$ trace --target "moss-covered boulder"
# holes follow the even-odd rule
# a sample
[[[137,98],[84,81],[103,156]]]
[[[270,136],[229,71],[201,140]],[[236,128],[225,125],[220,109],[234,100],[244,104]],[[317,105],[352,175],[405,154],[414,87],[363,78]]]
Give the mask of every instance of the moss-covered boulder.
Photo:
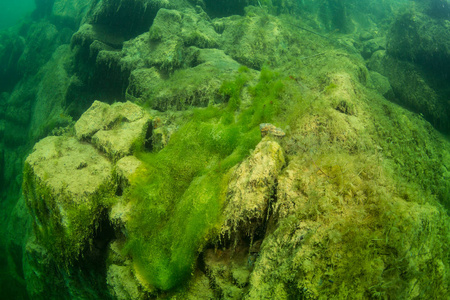
[[[113,180],[111,163],[92,146],[88,144],[80,143],[74,138],[52,136],[44,139],[36,144],[33,151],[25,161],[23,189],[27,204],[33,217],[34,232],[38,241],[51,255],[54,260],[61,264],[69,265],[80,257],[92,244],[94,233],[99,224],[101,215],[108,206],[115,192],[115,184]]]
[[[61,127],[65,127],[72,123],[72,118],[64,112],[66,93],[70,84],[70,72],[68,66],[73,58],[69,45],[62,45],[56,49],[51,58],[41,69],[43,75],[37,89],[36,97],[31,115],[31,128],[30,135],[33,140],[37,140],[50,134],[56,129]]]
[[[213,26],[204,13],[195,13],[195,11],[191,11],[184,13],[174,10],[160,9],[149,32],[150,46],[152,50],[152,54],[148,60],[151,65],[170,72],[181,67],[185,58],[184,48],[187,46],[195,46],[199,48],[216,48],[218,45],[218,35],[215,31]]]
[[[110,292],[114,299],[122,300],[133,299],[145,299],[144,293],[140,289],[140,287],[136,281],[131,268],[128,266],[122,266],[114,264],[109,267],[107,273],[107,283],[110,288]]]

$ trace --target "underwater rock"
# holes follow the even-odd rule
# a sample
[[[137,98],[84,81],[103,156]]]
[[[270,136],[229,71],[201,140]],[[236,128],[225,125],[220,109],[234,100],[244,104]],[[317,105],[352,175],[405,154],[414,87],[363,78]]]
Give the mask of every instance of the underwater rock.
[[[173,110],[183,110],[193,106],[206,106],[209,104],[223,101],[219,95],[219,89],[224,81],[233,79],[240,66],[237,62],[227,55],[222,50],[214,49],[200,49],[193,46],[186,50],[189,51],[189,59],[185,62],[193,67],[186,69],[176,70],[169,79],[163,79],[163,72],[158,71],[157,67],[139,69],[132,71],[130,78],[130,83],[126,92],[126,98],[131,101],[135,101],[140,104],[149,104],[152,108],[160,111]]]
[[[34,75],[39,69],[42,66],[49,60],[56,49],[62,44],[67,42],[62,34],[59,32],[57,27],[47,21],[40,21],[32,24],[28,30],[25,40],[26,42],[25,47],[17,63],[17,68],[28,75]]]
[[[377,71],[391,79],[391,84],[399,98],[399,102],[422,114],[438,129],[448,132],[450,128],[450,110],[448,104],[448,100],[450,96],[448,89],[450,74],[450,22],[432,18],[423,12],[414,10],[408,10],[396,17],[390,29],[388,39],[387,56],[384,61],[385,72]],[[450,5],[442,3],[441,10],[447,9],[448,12]],[[440,1],[426,1],[435,4]]]
[[[121,266],[113,264],[108,267],[107,274],[107,281],[108,287],[112,296],[116,299],[120,300],[137,299],[145,299],[144,294],[140,291],[140,287],[134,278],[132,270],[129,266]]]
[[[221,234],[228,238],[237,234],[253,236],[259,228],[260,230],[267,217],[269,205],[272,200],[278,174],[285,163],[283,151],[280,145],[266,136],[257,146],[250,157],[243,161],[233,172],[230,178],[227,194],[227,202],[223,213],[224,221],[221,230]]]
[[[450,65],[450,23],[434,19],[418,11],[408,11],[398,15],[393,23],[388,36],[388,45],[387,50],[389,55],[402,60],[406,60],[422,66],[426,69],[431,69],[431,72],[438,70],[447,74],[449,73]]]
[[[357,97],[356,91],[358,90],[355,87],[357,84],[349,73],[336,73],[330,74],[328,76],[330,83],[330,85],[325,89],[325,93],[331,102],[334,108],[338,111],[347,115],[354,116],[357,112],[356,107],[353,100]]]
[[[388,78],[375,71],[369,71],[370,76],[369,77],[368,86],[376,90],[377,91],[386,98],[390,100],[393,100],[395,96],[391,86]]]
[[[205,14],[198,14],[194,11],[190,11],[185,13],[174,10],[160,9],[157,14],[149,32],[150,45],[152,52],[149,58],[149,63],[161,70],[172,72],[176,69],[180,68],[184,63],[185,55],[185,48],[193,46],[200,48],[217,48],[219,35],[215,31],[213,26]]]
[[[41,72],[44,74],[37,89],[36,98],[33,107],[30,128],[30,135],[33,140],[37,140],[50,134],[55,128],[68,126],[72,121],[71,117],[64,113],[64,107],[66,99],[66,92],[70,83],[70,75],[67,67],[71,62],[73,58],[69,45],[62,45],[56,49],[50,60],[41,68]]]
[[[272,124],[268,123],[262,123],[258,126],[260,127],[261,137],[264,137],[269,134],[270,135],[277,137],[283,137],[286,135],[284,131],[280,128],[276,127]]]
[[[90,140],[98,148],[103,151],[114,161],[124,156],[132,154],[133,147],[144,144],[146,139],[151,136],[151,118],[142,108],[130,102],[122,103],[117,103],[110,105],[97,101],[95,101],[92,105],[80,118],[75,125],[75,129],[76,135],[79,140]]]
[[[217,294],[226,299],[242,299],[249,281],[249,276],[252,270],[250,255],[247,247],[243,247],[239,245],[237,247],[233,247],[230,249],[207,249],[204,253],[204,260],[206,272],[213,287],[215,287],[216,294]]]
[[[127,156],[118,160],[115,166],[116,168],[116,175],[123,188],[129,186],[131,178],[136,171],[142,164],[142,162],[134,156]]]
[[[247,17],[243,18],[230,17],[221,19],[224,29],[220,41],[220,47],[228,55],[240,63],[254,69],[260,70],[264,64],[270,61],[272,67],[281,65],[284,60],[291,55],[303,56],[297,52],[295,40],[297,38],[288,33],[289,28],[278,19],[265,13],[263,9],[256,8],[252,8],[252,12]],[[271,48],[271,52],[266,50]]]
[[[319,171],[316,162],[308,162],[309,158],[298,157],[290,163],[278,177],[277,200],[273,208],[277,221],[277,229],[265,236],[253,271],[250,276],[249,289],[246,299],[275,298],[278,292],[274,282],[280,284],[285,293],[292,295],[308,295],[312,300],[320,297],[331,298],[344,283],[347,291],[338,290],[340,295],[369,295],[372,287],[402,276],[413,276],[419,269],[429,274],[405,281],[405,286],[400,290],[396,287],[381,289],[388,294],[405,295],[418,295],[431,281],[438,294],[445,293],[448,280],[448,276],[443,270],[443,256],[446,252],[447,246],[446,242],[436,242],[441,238],[447,241],[450,236],[447,231],[448,216],[438,207],[426,203],[420,204],[413,201],[401,199],[402,195],[397,193],[397,187],[389,184],[383,176],[372,179],[368,185],[366,175],[358,174],[359,167],[363,165],[367,168],[369,163],[360,164],[359,158],[348,156],[342,163],[353,165],[351,175],[348,168],[336,172],[350,179],[341,178],[337,180]],[[338,186],[339,181],[355,192],[342,195],[338,190],[348,190]],[[366,246],[369,242],[377,251],[369,250]],[[392,265],[396,266],[395,271],[386,272]],[[352,283],[355,277],[362,278],[359,282]],[[375,210],[380,217],[372,217]],[[332,159],[334,164],[339,154]],[[293,279],[297,285],[291,285]]]
[[[120,33],[128,37],[127,39],[134,37],[148,30],[159,10],[164,8],[171,9],[179,9],[187,7],[187,2],[183,0],[173,0],[169,1],[165,0],[119,0],[117,1],[94,1],[88,14],[88,23],[93,24],[99,24],[105,26],[113,32]]]
[[[385,50],[386,40],[385,38],[381,37],[377,38],[374,38],[363,42],[363,49],[361,53],[361,54],[365,59],[369,59],[372,55],[375,52],[379,50]]]
[[[57,271],[57,267],[55,263],[51,258],[51,256],[48,250],[37,242],[35,237],[32,235],[25,245],[24,250],[24,277],[27,282],[26,286],[28,294],[31,298],[44,298],[43,295],[48,298],[55,297],[68,297],[67,292],[61,284],[64,280],[63,276]]]
[[[33,151],[25,160],[23,189],[26,201],[33,218],[34,233],[39,243],[47,249],[58,263],[67,264],[77,259],[92,241],[92,235],[98,224],[101,213],[107,205],[106,201],[114,195],[115,187],[113,180],[111,163],[92,146],[88,144],[78,142],[75,138],[50,136],[42,140],[35,145]]]
[[[118,33],[114,33],[109,31],[108,29],[101,25],[83,24],[78,30],[77,32],[73,34],[71,41],[71,47],[73,48],[76,46],[81,47],[85,52],[90,53],[89,48],[94,41],[98,41],[103,43],[114,49],[120,49],[124,41],[124,37]]]

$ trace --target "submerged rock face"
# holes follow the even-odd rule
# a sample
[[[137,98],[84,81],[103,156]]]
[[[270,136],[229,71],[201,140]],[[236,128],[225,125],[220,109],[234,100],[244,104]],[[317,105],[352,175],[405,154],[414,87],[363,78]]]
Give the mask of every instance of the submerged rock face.
[[[371,59],[374,70],[388,77],[396,96],[395,100],[415,111],[420,113],[438,129],[449,132],[450,128],[450,112],[448,101],[450,94],[448,89],[450,74],[450,24],[439,19],[435,19],[426,14],[431,12],[428,6],[439,6],[440,13],[448,14],[449,4],[444,1],[417,1],[426,2],[425,7],[419,6],[418,10],[410,9],[396,16],[388,34],[386,54],[378,50],[378,55]]]
[[[113,235],[123,235],[123,224],[126,220],[126,207],[117,198],[129,184],[129,180],[140,166],[140,162],[135,156],[125,156],[132,154],[135,149],[142,147],[149,129],[151,134],[151,118],[142,108],[129,102],[110,105],[95,101],[75,125],[75,137],[68,135],[47,137],[37,143],[25,162],[23,187],[26,203],[32,215],[33,233],[27,244],[25,262],[26,277],[29,282],[28,293],[34,297],[40,297],[45,293],[49,295],[65,295],[69,298],[76,294],[83,298],[92,293],[102,297],[107,294],[106,283],[111,287],[111,294],[120,299],[138,299],[142,295],[131,273],[131,268],[128,263],[126,269],[120,265],[112,264],[108,270],[107,277],[103,277],[104,258],[108,244]],[[106,288],[102,291],[96,286],[86,287],[76,292],[76,284],[66,289],[59,285],[52,286],[49,282],[77,282],[80,276],[86,279],[91,277],[92,282]],[[87,274],[73,265],[81,261],[93,265],[91,272]],[[68,272],[50,271],[62,267],[67,268]],[[110,216],[106,211],[114,204]]]
[[[115,185],[112,176],[112,164],[91,145],[79,143],[76,139],[64,137],[47,137],[35,145],[34,150],[28,157],[25,163],[24,180],[23,186],[27,204],[34,219],[33,226],[38,242],[44,246],[58,262],[69,263],[77,258],[92,241],[93,234],[103,210],[107,207],[108,199],[114,195]]]

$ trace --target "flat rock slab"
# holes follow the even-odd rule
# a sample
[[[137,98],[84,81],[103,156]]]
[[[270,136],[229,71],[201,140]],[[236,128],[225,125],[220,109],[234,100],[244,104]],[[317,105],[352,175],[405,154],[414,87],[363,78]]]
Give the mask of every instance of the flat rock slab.
[[[102,155],[92,146],[85,143],[81,143],[75,139],[57,136],[50,136],[37,143],[34,147],[34,151],[27,158],[26,163],[31,169],[37,179],[43,184],[47,186],[55,193],[63,190],[67,193],[74,196],[74,201],[86,201],[86,196],[93,194],[106,182],[110,181],[112,166],[110,161]]]
[[[115,161],[125,156],[132,154],[135,144],[143,143],[149,130],[151,130],[151,117],[140,107],[130,102],[122,103],[117,103],[109,105],[96,100],[92,105],[80,118],[75,125],[76,136],[80,140],[91,141],[97,148],[101,150],[110,158]]]

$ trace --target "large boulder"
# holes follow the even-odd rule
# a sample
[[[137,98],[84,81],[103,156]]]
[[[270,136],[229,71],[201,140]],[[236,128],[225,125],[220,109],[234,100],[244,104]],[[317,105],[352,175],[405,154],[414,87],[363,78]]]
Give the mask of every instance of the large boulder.
[[[96,229],[100,222],[100,218],[105,208],[109,206],[109,202],[115,193],[115,185],[112,174],[112,165],[110,161],[96,150],[92,145],[78,142],[74,137],[52,136],[44,139],[37,143],[32,152],[25,161],[23,189],[27,204],[33,217],[34,232],[38,241],[58,263],[68,265],[79,258],[85,250],[92,246],[92,238]]]

